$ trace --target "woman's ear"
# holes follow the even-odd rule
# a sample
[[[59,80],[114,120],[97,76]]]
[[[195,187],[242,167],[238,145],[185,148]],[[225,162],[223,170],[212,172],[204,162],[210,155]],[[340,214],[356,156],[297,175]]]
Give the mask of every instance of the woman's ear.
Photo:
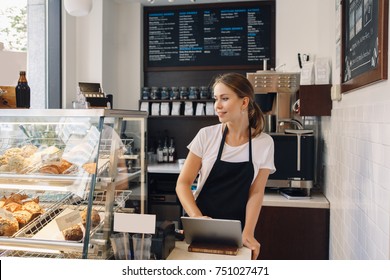
[[[242,106],[242,110],[246,110],[248,108],[249,102],[249,98],[247,97],[243,97]]]

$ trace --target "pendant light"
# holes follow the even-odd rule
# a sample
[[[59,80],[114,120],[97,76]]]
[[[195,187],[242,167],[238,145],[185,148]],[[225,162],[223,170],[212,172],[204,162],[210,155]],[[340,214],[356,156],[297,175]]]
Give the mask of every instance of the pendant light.
[[[92,8],[93,2],[93,0],[64,0],[64,3],[65,9],[70,15],[78,17],[85,16],[89,14]]]

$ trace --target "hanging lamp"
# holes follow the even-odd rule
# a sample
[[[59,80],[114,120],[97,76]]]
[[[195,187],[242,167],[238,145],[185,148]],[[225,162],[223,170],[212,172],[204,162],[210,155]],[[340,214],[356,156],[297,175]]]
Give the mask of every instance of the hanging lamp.
[[[70,15],[78,17],[85,16],[89,14],[92,8],[93,4],[93,0],[64,0],[64,3],[65,9]]]

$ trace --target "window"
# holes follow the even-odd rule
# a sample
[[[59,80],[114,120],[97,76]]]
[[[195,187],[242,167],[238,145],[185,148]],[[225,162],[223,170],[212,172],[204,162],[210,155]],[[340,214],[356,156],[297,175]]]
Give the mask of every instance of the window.
[[[62,1],[54,0],[0,0],[0,40],[3,44],[0,47],[0,64],[8,65],[7,68],[0,69],[0,84],[9,86],[16,85],[20,70],[27,70],[27,77],[31,90],[31,94],[35,96],[31,101],[31,108],[61,108],[61,5]]]
[[[4,50],[13,51],[27,51],[27,0],[2,0],[0,8],[0,42],[3,42]]]

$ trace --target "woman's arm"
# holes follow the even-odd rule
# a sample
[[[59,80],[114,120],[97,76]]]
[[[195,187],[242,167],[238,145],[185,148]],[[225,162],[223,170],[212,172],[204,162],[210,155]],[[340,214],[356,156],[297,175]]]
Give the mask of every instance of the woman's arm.
[[[252,259],[257,259],[260,252],[260,243],[255,239],[254,234],[255,229],[259,216],[264,196],[265,187],[270,171],[269,169],[260,169],[258,174],[255,180],[250,188],[249,195],[246,208],[246,217],[245,224],[243,232],[243,241],[244,245],[252,250]]]
[[[203,215],[197,206],[191,189],[191,186],[196,178],[201,167],[201,158],[197,156],[190,151],[185,161],[177,181],[176,188],[176,192],[179,199],[183,207],[187,214],[191,217],[198,217]]]

